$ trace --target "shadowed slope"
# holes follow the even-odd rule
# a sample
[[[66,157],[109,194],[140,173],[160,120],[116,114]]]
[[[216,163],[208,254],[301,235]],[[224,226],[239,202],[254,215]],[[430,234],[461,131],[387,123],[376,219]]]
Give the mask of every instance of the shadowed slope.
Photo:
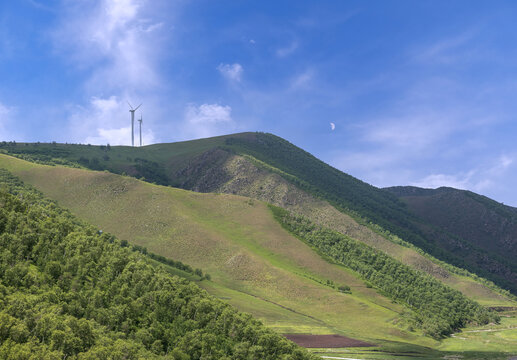
[[[513,283],[517,283],[517,219],[517,209],[502,204],[472,192],[452,188],[424,189],[413,187],[394,187],[385,189],[400,197],[407,204],[410,211],[449,236],[439,236],[435,239],[443,248],[453,253],[463,256],[472,262],[484,263],[491,266],[491,271],[504,277]],[[473,247],[477,251],[470,251]]]

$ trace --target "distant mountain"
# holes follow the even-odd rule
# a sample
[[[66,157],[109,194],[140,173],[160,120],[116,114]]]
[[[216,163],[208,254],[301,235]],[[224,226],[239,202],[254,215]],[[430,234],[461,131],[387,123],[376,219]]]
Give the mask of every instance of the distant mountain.
[[[468,191],[445,187],[434,189],[424,189],[416,187],[407,186],[386,188],[386,190],[396,195],[407,204],[409,211],[437,229],[441,235],[435,238],[441,247],[457,255],[467,257],[468,261],[483,264],[492,272],[503,276],[513,282],[517,279],[515,275],[517,252],[517,208],[504,205],[488,198]],[[424,233],[428,230],[423,228]]]
[[[267,133],[241,133],[213,138],[167,144],[157,144],[140,148],[59,144],[22,144],[4,143],[0,148],[11,154],[34,161],[83,166],[90,169],[105,170],[120,174],[124,173],[151,182],[202,192],[223,192],[243,195],[267,201],[310,217],[314,221],[378,247],[396,257],[403,258],[402,252],[406,251],[399,247],[393,248],[393,240],[401,239],[441,260],[482,276],[517,294],[517,261],[497,251],[488,252],[475,241],[465,238],[447,228],[429,221],[394,193],[370,185],[332,167],[283,139]],[[448,278],[447,271],[414,252],[408,263],[437,277]]]

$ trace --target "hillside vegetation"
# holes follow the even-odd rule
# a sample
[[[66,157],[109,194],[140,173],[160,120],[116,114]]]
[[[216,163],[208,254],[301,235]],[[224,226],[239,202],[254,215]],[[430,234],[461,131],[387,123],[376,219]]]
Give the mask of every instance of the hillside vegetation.
[[[55,144],[24,144],[4,143],[2,147],[11,154],[34,161],[52,164],[63,164],[126,174],[160,184],[171,185],[204,192],[219,191],[245,195],[268,201],[276,197],[276,204],[285,207],[296,205],[300,213],[307,212],[310,207],[295,197],[279,199],[283,192],[272,186],[250,188],[256,171],[264,171],[277,176],[297,189],[296,194],[303,193],[314,199],[325,202],[346,216],[341,216],[327,206],[325,214],[312,212],[311,220],[336,224],[336,229],[386,251],[400,260],[416,268],[427,272],[452,286],[479,297],[492,298],[491,292],[477,285],[479,280],[466,278],[467,272],[459,272],[452,268],[447,269],[419,253],[421,249],[438,258],[489,279],[512,291],[516,292],[515,272],[515,261],[507,255],[488,254],[472,240],[463,238],[430,224],[407,208],[406,204],[389,192],[371,186],[333,168],[286,141],[270,134],[254,133],[244,133],[207,139],[177,143],[152,145],[141,148]],[[228,165],[237,163],[239,159],[254,165],[232,170]],[[393,246],[393,242],[403,243],[418,247],[414,251],[405,246]],[[342,223],[347,218],[349,226]],[[452,275],[456,271],[460,277]]]
[[[484,324],[500,321],[499,317],[473,301],[468,299],[459,292],[451,289],[430,276],[420,273],[380,252],[375,250],[344,235],[315,225],[305,218],[293,216],[283,209],[276,207],[272,207],[275,217],[284,227],[297,236],[333,259],[359,273],[376,287],[393,299],[405,303],[415,311],[415,326],[422,327],[425,333],[436,338],[444,337],[463,327],[468,323]]]
[[[512,254],[488,254],[480,248],[473,238],[461,238],[435,227],[407,209],[406,205],[390,192],[379,189],[358,180],[331,167],[283,139],[267,134],[246,135],[246,136],[231,137],[225,141],[237,153],[250,155],[264,163],[279,170],[279,174],[291,182],[317,196],[327,200],[339,209],[349,213],[360,222],[372,222],[440,259],[492,280],[504,287],[517,293],[517,264]],[[454,224],[460,228],[463,224]]]
[[[127,248],[117,239],[81,222],[2,170],[0,174],[0,312],[0,358],[5,359],[33,359],[35,354],[42,359],[191,359],[310,359],[314,357],[265,327],[259,322],[209,295],[195,284],[171,275],[162,267],[152,266],[146,257]]]
[[[226,157],[226,161],[221,164],[213,165],[212,157],[215,152],[210,156],[204,154],[193,160],[187,169],[192,180],[189,185],[196,191],[205,192],[211,191],[242,195],[268,202],[288,210],[293,213],[304,216],[317,224],[340,232],[377,249],[414,268],[430,275],[481,303],[491,306],[498,304],[510,306],[514,304],[509,298],[508,292],[502,290],[490,282],[464,270],[437,260],[414,246],[372,224],[362,225],[345,213],[339,211],[327,201],[320,199],[300,189],[261,164],[256,164],[258,160],[245,156],[234,155]],[[215,172],[224,173],[224,177],[216,176]]]
[[[0,154],[0,167],[8,169],[81,218],[122,239],[120,244],[138,245],[138,251],[152,253],[190,265],[191,269],[200,268],[212,275],[212,281],[203,280],[198,284],[217,296],[264,321],[267,326],[279,332],[293,332],[347,335],[380,345],[377,351],[389,350],[411,357],[434,358],[441,355],[430,349],[439,347],[440,343],[422,335],[418,327],[418,311],[412,310],[402,298],[393,303],[394,297],[372,281],[365,281],[366,276],[339,264],[340,260],[325,256],[291,235],[278,224],[266,204],[247,198],[222,194],[203,194],[149,184],[129,177],[119,176],[108,173],[54,166],[39,165]],[[512,301],[493,298],[489,304],[512,305]],[[493,347],[490,359],[503,358],[504,354]],[[484,344],[468,344],[472,349],[483,353]],[[500,340],[500,348],[512,348],[507,340]],[[468,321],[483,322],[474,315]],[[185,273],[187,277],[200,280],[200,277]],[[176,273],[176,269],[165,267],[168,272]],[[448,352],[458,345],[448,345]],[[403,265],[395,261],[395,268]]]
[[[54,166],[38,165],[0,154],[0,166],[6,168],[81,218],[131,244],[146,247],[148,251],[183,262],[210,274],[212,280],[198,283],[211,293],[264,321],[269,326],[282,333],[297,332],[327,334],[338,333],[362,339],[382,339],[413,343],[429,346],[436,343],[422,336],[420,331],[410,331],[408,321],[410,311],[368,287],[357,274],[343,267],[331,263],[283,229],[275,220],[266,204],[244,197],[221,194],[205,194],[153,185],[127,177],[100,172]],[[349,286],[351,294],[340,292],[339,286]]]

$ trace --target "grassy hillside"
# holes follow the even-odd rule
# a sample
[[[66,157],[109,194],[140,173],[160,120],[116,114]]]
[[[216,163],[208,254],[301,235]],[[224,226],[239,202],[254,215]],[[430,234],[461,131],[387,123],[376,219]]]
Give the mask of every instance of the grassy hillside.
[[[183,360],[196,359],[272,359],[316,359],[312,355],[268,329],[248,315],[239,313],[223,302],[209,295],[191,282],[172,276],[162,267],[153,266],[151,261],[140,253],[132,251],[117,239],[81,222],[11,176],[3,168],[0,172],[0,303],[0,358],[5,359],[169,359]]]
[[[393,194],[366,184],[325,164],[311,155],[280,138],[267,134],[247,134],[243,136],[239,136],[227,139],[226,143],[237,153],[250,155],[270,167],[277,169],[279,174],[292,183],[312,194],[327,200],[339,209],[356,216],[356,220],[370,221],[376,224],[438,258],[486,277],[517,293],[517,263],[511,253],[500,256],[487,256],[486,252],[476,244],[475,239],[457,237],[448,232],[433,226],[414,213],[408,210],[406,205]]]
[[[122,177],[103,172],[94,172],[70,168],[42,166],[6,156],[0,156],[0,166],[8,169],[69,209],[75,214],[100,228],[134,244],[146,246],[148,250],[201,268],[212,275],[212,280],[198,283],[213,294],[261,319],[269,326],[281,332],[338,333],[370,341],[381,346],[378,350],[390,350],[394,353],[432,359],[443,354],[429,349],[439,347],[440,343],[425,337],[416,329],[411,332],[411,312],[368,287],[355,273],[342,266],[330,263],[306,245],[287,233],[274,219],[266,205],[261,202],[237,196],[196,193],[153,185],[127,177]],[[474,347],[475,354],[466,358],[479,359],[484,347]],[[351,287],[351,294],[341,293],[335,287],[345,285]],[[504,352],[493,352],[491,358],[504,358]],[[501,347],[517,351],[506,341]],[[453,354],[455,344],[446,348]],[[336,286],[327,286],[330,280]]]
[[[402,241],[397,237],[384,231],[379,231],[379,227],[371,225],[367,226],[359,224],[355,219],[343,212],[339,211],[327,201],[318,198],[292,184],[276,173],[255,164],[257,161],[246,156],[232,155],[223,164],[217,164],[217,170],[226,174],[225,180],[217,182],[212,170],[201,176],[191,175],[196,181],[191,184],[196,191],[206,192],[211,191],[242,195],[268,202],[308,218],[316,224],[335,230],[367,244],[416,269],[429,274],[441,281],[483,304],[505,303],[508,299],[495,288],[483,279],[479,279],[463,270],[438,261],[408,243]],[[192,161],[190,166],[200,172],[202,167],[200,162]],[[214,166],[210,159],[205,159],[205,163]]]
[[[42,162],[78,164],[93,169],[105,169],[119,174],[124,173],[160,184],[167,184],[204,192],[213,191],[240,194],[271,202],[309,217],[314,221],[333,228],[382,250],[415,268],[425,271],[459,289],[477,297],[482,301],[492,301],[492,292],[460,273],[452,275],[450,271],[415,249],[400,245],[400,238],[441,259],[486,277],[507,288],[515,291],[517,285],[513,280],[515,276],[514,262],[499,256],[488,256],[474,244],[429,224],[413,213],[394,195],[364,183],[329,166],[284,140],[269,134],[244,133],[207,139],[169,144],[157,144],[141,148],[53,144],[22,144],[4,143],[3,148],[13,154]],[[470,253],[466,258],[454,250],[459,247]]]

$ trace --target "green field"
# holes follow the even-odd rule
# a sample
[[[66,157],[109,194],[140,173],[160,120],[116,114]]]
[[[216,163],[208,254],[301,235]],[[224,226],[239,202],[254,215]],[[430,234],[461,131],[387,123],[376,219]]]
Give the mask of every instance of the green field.
[[[108,173],[54,166],[39,165],[0,154],[0,165],[35,187],[82,219],[133,244],[145,246],[148,250],[202,269],[212,275],[212,280],[198,283],[211,293],[227,301],[243,311],[249,312],[279,332],[323,333],[336,333],[379,344],[382,350],[394,349],[393,353],[417,352],[426,356],[439,354],[432,350],[485,352],[485,346],[477,341],[450,339],[440,342],[433,340],[407,328],[404,314],[407,310],[369,288],[354,273],[343,267],[328,262],[303,243],[290,235],[276,222],[265,203],[244,197],[224,194],[204,194],[151,184],[131,178]],[[487,290],[478,297],[487,305],[514,305],[510,300],[501,298]],[[504,335],[492,346],[493,351],[513,350],[514,336],[503,331]],[[328,279],[335,284],[351,286],[352,294],[343,294],[326,285]],[[474,280],[466,278],[461,287]]]

